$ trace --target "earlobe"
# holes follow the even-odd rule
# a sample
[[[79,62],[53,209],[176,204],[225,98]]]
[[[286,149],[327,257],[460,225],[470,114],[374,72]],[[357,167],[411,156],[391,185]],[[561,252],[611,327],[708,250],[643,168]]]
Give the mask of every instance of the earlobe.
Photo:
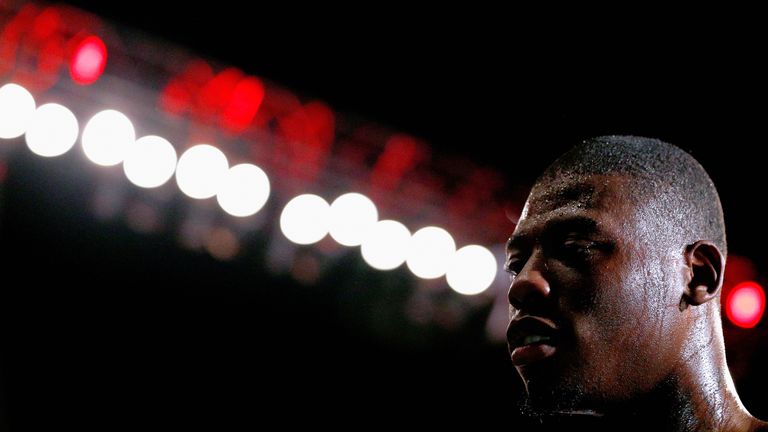
[[[705,303],[712,299],[717,297],[722,286],[725,258],[719,249],[711,241],[701,240],[686,247],[685,258],[690,278],[687,282],[680,303],[680,311],[684,310],[690,305],[697,306]]]

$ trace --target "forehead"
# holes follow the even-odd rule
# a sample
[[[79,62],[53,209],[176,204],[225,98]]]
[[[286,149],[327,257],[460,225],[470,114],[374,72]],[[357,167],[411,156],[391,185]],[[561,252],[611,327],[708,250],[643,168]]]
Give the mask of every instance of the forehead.
[[[588,217],[605,228],[631,225],[636,215],[638,207],[632,198],[632,185],[629,177],[616,174],[609,175],[591,175],[569,176],[536,184],[530,194],[516,229],[515,235],[532,231],[554,219],[573,217]]]

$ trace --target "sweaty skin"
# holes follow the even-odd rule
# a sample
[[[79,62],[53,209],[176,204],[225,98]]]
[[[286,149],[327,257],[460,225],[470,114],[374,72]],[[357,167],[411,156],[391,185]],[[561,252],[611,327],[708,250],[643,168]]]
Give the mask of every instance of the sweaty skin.
[[[633,179],[622,174],[568,176],[535,185],[529,197],[520,220],[508,244],[506,266],[512,277],[509,293],[511,320],[508,336],[512,360],[527,388],[527,413],[545,421],[555,419],[563,426],[568,420],[588,416],[618,427],[637,426],[675,431],[768,431],[768,424],[751,416],[739,400],[726,364],[718,300],[726,258],[709,240],[682,241],[677,234],[686,221],[664,214],[659,202],[636,202],[632,198]]]

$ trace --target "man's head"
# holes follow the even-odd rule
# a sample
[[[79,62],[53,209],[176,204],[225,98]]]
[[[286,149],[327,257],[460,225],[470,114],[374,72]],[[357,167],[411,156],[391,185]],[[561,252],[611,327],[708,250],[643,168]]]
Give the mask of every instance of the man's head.
[[[508,334],[512,358],[527,386],[531,408],[543,411],[568,411],[620,402],[646,394],[673,378],[681,362],[704,333],[700,326],[719,326],[719,295],[726,251],[726,243],[721,205],[714,184],[698,162],[679,148],[655,139],[610,136],[591,139],[569,151],[545,170],[533,187],[516,230],[509,241],[507,267],[513,276],[509,294],[513,317]]]

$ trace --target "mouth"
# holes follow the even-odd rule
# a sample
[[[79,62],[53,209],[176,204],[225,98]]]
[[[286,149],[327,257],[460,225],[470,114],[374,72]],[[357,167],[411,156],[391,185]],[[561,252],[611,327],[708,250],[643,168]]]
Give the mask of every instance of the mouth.
[[[552,356],[557,352],[558,336],[558,328],[551,320],[540,317],[528,316],[515,319],[510,323],[507,332],[507,338],[512,362],[516,366],[524,366],[544,359]]]

